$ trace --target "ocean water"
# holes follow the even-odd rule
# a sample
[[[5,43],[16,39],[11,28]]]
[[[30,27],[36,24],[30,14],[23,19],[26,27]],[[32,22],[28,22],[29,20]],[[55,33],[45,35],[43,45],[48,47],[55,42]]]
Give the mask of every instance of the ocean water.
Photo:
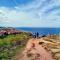
[[[50,34],[60,34],[60,28],[35,28],[23,27],[18,27],[20,28],[16,28],[16,29],[29,32],[36,33],[37,31],[40,35],[44,35],[43,34],[45,35]]]

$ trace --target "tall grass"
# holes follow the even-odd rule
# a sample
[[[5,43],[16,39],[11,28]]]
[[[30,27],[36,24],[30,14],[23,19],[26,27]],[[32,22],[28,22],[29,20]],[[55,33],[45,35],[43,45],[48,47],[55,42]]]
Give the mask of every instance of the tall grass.
[[[0,38],[0,60],[11,60],[11,58],[15,55],[18,48],[23,48],[23,45],[24,47],[26,43],[29,38],[30,38],[29,33],[28,33],[22,32],[24,33],[13,35],[8,35],[5,37],[2,36],[2,38]]]

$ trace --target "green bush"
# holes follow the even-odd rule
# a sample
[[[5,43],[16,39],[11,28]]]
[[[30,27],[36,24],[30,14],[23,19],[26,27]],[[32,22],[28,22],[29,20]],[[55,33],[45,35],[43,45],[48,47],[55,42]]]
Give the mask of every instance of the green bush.
[[[15,47],[16,42],[22,41],[23,42],[28,40],[30,36],[29,37],[28,33],[23,32],[20,34],[12,35],[8,35],[5,37],[0,38],[0,60],[8,60],[14,56],[18,48],[19,46],[19,48],[23,48],[23,45],[21,46],[16,45]]]

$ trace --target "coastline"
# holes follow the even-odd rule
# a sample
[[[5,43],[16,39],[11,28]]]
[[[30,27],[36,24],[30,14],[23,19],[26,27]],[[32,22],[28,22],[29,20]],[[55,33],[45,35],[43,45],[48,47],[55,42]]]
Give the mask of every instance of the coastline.
[[[39,42],[40,45],[41,45],[41,47],[39,46],[39,48],[37,49],[38,45],[36,45],[36,47],[35,47],[36,49],[39,50],[42,47],[42,48],[45,48],[43,49],[45,51],[44,53],[46,54],[47,53],[47,54],[50,54],[49,52],[51,52],[51,56],[53,55],[54,59],[57,60],[58,59],[59,60],[60,59],[60,35],[59,34],[57,35],[57,34],[49,34],[44,36],[40,36],[35,38],[35,37],[33,37],[33,35],[29,35],[33,33],[28,32],[27,31],[26,32],[21,30],[18,30],[14,28],[6,28],[6,29],[4,28],[3,30],[0,30],[0,32],[2,32],[3,33],[3,35],[0,35],[0,47],[1,49],[0,50],[1,52],[0,53],[2,53],[0,54],[1,59],[6,59],[6,60],[10,59],[11,60],[13,57],[16,56],[16,54],[18,54],[18,51],[20,50],[21,54],[19,53],[19,57],[15,57],[21,60],[21,58],[19,58],[21,56],[22,53],[27,54],[27,53],[23,53],[28,51],[30,51],[29,49],[30,49],[31,46],[29,45],[30,44],[34,43],[34,44],[36,43],[37,44]],[[22,48],[23,50],[21,51],[21,49],[20,48]],[[3,54],[1,58],[1,54]],[[46,56],[47,59],[49,58]],[[34,49],[34,47],[31,48]],[[25,57],[29,59],[28,57]],[[32,42],[30,43],[31,40]],[[33,50],[31,50],[32,52]],[[36,41],[34,42],[34,41]],[[29,42],[27,43],[27,42]],[[36,51],[34,53],[35,53]],[[41,53],[41,51],[40,52]],[[3,52],[5,52],[3,53]],[[35,56],[35,54],[34,55]],[[33,41],[32,40],[33,40]],[[29,43],[29,44],[28,44]],[[28,47],[28,48],[27,47]],[[46,50],[46,51],[45,51]],[[46,52],[47,51],[47,52]],[[12,52],[12,53],[11,53]],[[58,52],[59,52],[59,53]],[[9,54],[8,53],[9,53]],[[18,56],[18,55],[17,55]],[[43,55],[42,55],[43,56]],[[50,57],[51,58],[51,57]],[[45,59],[45,58],[44,58]],[[17,59],[16,59],[17,60]],[[51,59],[50,60],[51,60]]]

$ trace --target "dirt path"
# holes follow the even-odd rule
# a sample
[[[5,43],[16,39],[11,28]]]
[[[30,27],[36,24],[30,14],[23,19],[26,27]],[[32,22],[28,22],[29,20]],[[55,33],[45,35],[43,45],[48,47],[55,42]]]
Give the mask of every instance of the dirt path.
[[[25,49],[22,54],[18,55],[18,56],[17,60],[54,60],[52,57],[52,55],[50,51],[48,51],[47,47],[42,45],[40,45],[44,43],[39,41],[41,40],[37,39],[30,39],[27,44]]]

